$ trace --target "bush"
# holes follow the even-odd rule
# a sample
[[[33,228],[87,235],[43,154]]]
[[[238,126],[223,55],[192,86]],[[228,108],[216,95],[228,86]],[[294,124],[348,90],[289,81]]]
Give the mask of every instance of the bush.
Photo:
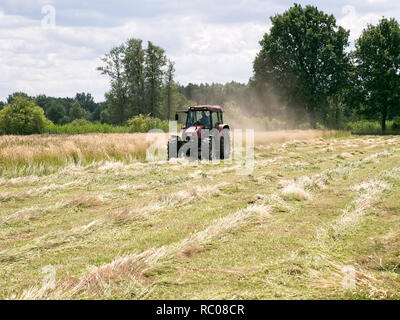
[[[12,103],[4,107],[0,112],[0,134],[7,134],[24,135],[35,134],[39,134],[44,132],[46,125],[50,125],[52,123],[45,117],[43,109],[38,106],[30,99],[22,97],[15,97]]]
[[[352,133],[365,134],[379,134],[382,132],[381,125],[378,121],[373,121],[361,120],[359,121],[353,122],[349,122],[347,125],[347,130],[351,131]]]
[[[129,133],[128,127],[120,126],[114,126],[107,124],[92,123],[86,120],[82,119],[78,119],[68,124],[62,125],[57,125],[51,124],[45,127],[45,133],[54,134],[75,134],[96,133]]]
[[[360,120],[362,121],[350,122],[347,125],[347,130],[351,131],[352,133],[359,134],[371,134],[373,135],[378,134],[382,134],[382,130],[380,121],[376,121]],[[387,121],[386,124],[386,134],[399,133],[400,131],[400,117],[396,117],[394,121]]]
[[[56,125],[52,123],[47,125],[44,131],[45,133],[54,134],[74,134],[97,133],[124,133],[147,132],[152,129],[160,129],[166,132],[169,130],[169,125],[168,121],[163,121],[156,118],[152,118],[148,116],[140,115],[129,120],[126,126],[115,126],[108,124],[93,123],[85,119],[77,119],[68,124],[62,125]]]
[[[73,120],[70,124],[72,126],[84,126],[90,125],[94,124],[89,121],[85,119],[77,119]]]
[[[159,129],[165,132],[169,131],[169,123],[168,121],[164,121],[157,118],[150,117],[149,115],[139,115],[132,118],[127,121],[127,124],[129,128],[129,132],[145,132],[145,133],[153,129]]]

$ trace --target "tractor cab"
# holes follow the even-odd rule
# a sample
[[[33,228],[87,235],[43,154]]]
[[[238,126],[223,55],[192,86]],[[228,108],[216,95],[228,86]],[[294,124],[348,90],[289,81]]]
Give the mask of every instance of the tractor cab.
[[[218,128],[223,122],[223,113],[221,107],[216,106],[212,107],[208,106],[203,106],[199,107],[191,107],[186,111],[177,111],[181,113],[186,113],[186,121],[184,129],[188,129],[192,127],[200,127],[200,126],[204,129],[210,130],[214,128],[218,129]],[[177,114],[176,120],[178,120],[178,114]]]

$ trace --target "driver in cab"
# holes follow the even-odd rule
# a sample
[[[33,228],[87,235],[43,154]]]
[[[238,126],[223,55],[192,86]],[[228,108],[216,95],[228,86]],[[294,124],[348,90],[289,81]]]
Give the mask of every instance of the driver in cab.
[[[205,128],[210,128],[210,116],[209,116],[204,112],[206,111],[202,111],[201,116],[202,117],[198,122],[198,124],[204,127]]]

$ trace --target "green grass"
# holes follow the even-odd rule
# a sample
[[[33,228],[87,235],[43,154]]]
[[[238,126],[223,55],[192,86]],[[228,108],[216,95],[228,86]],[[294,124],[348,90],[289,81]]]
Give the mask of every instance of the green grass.
[[[274,143],[256,150],[256,168],[251,175],[236,175],[235,164],[145,163],[134,162],[105,167],[103,162],[93,162],[88,168],[69,163],[65,169],[40,176],[24,176],[18,179],[1,179],[0,187],[0,298],[23,297],[24,290],[41,287],[43,267],[50,265],[56,268],[57,290],[42,293],[36,298],[111,299],[376,299],[399,298],[400,286],[400,221],[400,180],[396,173],[387,178],[381,174],[400,165],[399,137],[365,137],[337,136],[289,143]],[[352,208],[358,198],[369,195],[370,189],[358,191],[353,186],[380,179],[389,185],[363,209],[348,229],[336,229],[345,208]],[[213,234],[212,226],[255,204],[258,209],[233,225]],[[356,290],[343,290],[341,266],[353,265],[357,273]],[[96,272],[104,281],[91,282],[87,288],[74,293],[67,285],[83,279],[95,267],[100,267]],[[309,200],[283,195],[282,190],[287,183],[292,183],[312,195]],[[104,266],[121,257],[131,257],[130,262],[108,274]],[[152,256],[152,252],[158,252],[157,259],[147,261],[134,259],[136,253]]]

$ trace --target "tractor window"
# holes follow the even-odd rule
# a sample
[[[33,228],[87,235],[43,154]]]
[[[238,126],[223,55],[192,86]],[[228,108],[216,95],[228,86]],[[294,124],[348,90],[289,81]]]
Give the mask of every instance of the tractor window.
[[[187,116],[187,120],[186,127],[188,128],[192,126],[202,126],[206,129],[211,129],[211,112],[209,111],[189,111]]]
[[[219,112],[212,112],[212,124],[213,128],[217,128],[222,122],[221,117],[221,113]]]
[[[194,125],[195,123],[195,112],[191,111],[190,110],[187,114],[186,128],[188,128]]]

